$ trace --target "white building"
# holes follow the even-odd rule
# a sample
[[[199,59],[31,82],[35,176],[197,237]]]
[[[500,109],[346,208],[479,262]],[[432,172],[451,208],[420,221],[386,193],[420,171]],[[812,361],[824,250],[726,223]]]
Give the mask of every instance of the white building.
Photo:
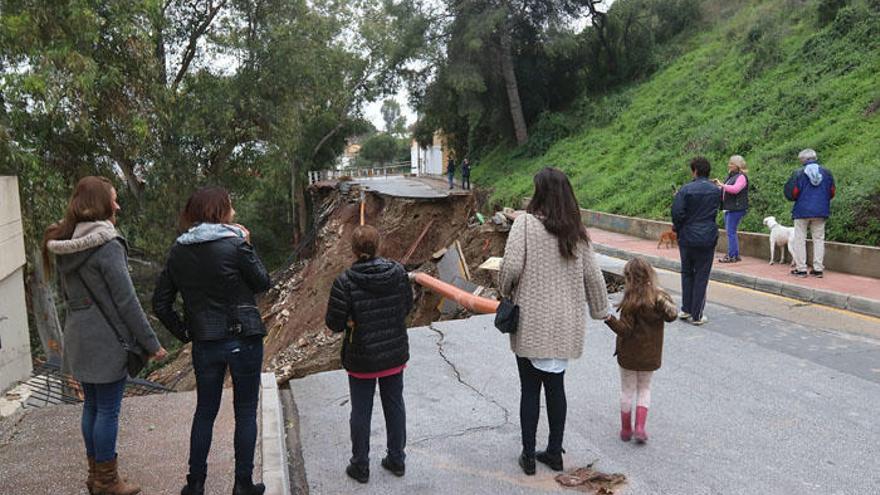
[[[411,148],[411,173],[414,175],[443,175],[445,172],[445,165],[447,152],[445,144],[445,138],[439,131],[434,134],[433,142],[431,146],[422,148],[415,140],[412,141]]]
[[[24,283],[24,269],[26,262],[17,177],[0,176],[0,254],[0,312],[0,393],[5,391],[17,382],[28,378],[32,370],[32,366]]]

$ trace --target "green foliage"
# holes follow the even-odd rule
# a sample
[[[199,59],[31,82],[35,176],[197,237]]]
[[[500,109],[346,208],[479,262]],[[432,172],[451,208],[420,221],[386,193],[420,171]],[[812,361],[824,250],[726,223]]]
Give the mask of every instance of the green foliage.
[[[368,161],[384,165],[393,161],[399,154],[399,145],[398,140],[388,133],[378,133],[366,139],[363,144],[359,156]]]
[[[848,0],[819,0],[819,3],[817,7],[817,20],[820,27],[824,27],[831,22],[837,17],[838,11],[848,4]]]
[[[474,181],[494,187],[494,201],[517,205],[520,198],[531,194],[532,175],[546,164],[559,167],[569,173],[581,204],[586,208],[657,219],[668,219],[671,202],[670,187],[689,181],[688,160],[695,155],[706,155],[713,165],[713,177],[723,177],[728,156],[741,153],[750,165],[751,208],[743,223],[744,230],[763,231],[762,218],[772,214],[789,226],[791,205],[782,195],[782,185],[797,165],[797,153],[806,146],[818,150],[821,162],[834,172],[838,187],[826,236],[835,241],[880,245],[880,110],[880,95],[876,76],[880,71],[880,14],[859,2],[839,10],[838,16],[846,16],[847,29],[838,28],[836,21],[817,31],[812,16],[788,16],[785,1],[769,0],[742,7],[728,17],[720,18],[695,38],[678,40],[682,54],[647,80],[600,96],[586,95],[561,115],[543,115],[541,121],[553,122],[546,134],[562,137],[536,156],[499,144],[482,155],[481,166],[474,169]],[[760,38],[775,32],[778,54],[774,62],[750,74],[757,47],[748,39],[759,18]],[[579,122],[582,126],[567,134],[559,122]]]

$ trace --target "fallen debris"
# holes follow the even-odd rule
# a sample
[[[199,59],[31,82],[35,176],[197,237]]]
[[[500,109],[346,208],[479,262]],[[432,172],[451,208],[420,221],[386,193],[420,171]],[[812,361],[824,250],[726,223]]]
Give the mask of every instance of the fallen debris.
[[[558,483],[564,487],[571,488],[584,493],[600,495],[616,495],[622,490],[626,483],[626,476],[622,474],[618,473],[609,474],[592,469],[594,462],[585,467],[578,468],[568,473],[558,475],[554,478]]]

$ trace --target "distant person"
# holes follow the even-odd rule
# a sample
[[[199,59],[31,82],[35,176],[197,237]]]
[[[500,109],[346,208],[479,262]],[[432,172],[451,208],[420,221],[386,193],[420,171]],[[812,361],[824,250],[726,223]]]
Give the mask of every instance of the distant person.
[[[192,424],[187,481],[181,495],[202,495],[205,491],[208,455],[211,447],[214,422],[220,407],[227,369],[232,376],[235,419],[234,445],[235,463],[234,495],[259,495],[264,493],[265,485],[253,483],[254,455],[257,436],[257,415],[263,356],[263,337],[267,334],[254,295],[270,289],[270,278],[250,242],[250,232],[235,222],[235,213],[228,191],[218,187],[206,187],[190,195],[180,218],[182,232],[171,249],[153,295],[153,311],[168,330],[183,342],[193,341],[192,359],[197,385],[197,403]],[[174,308],[178,293],[182,295],[184,315],[183,320]]]
[[[831,172],[819,164],[817,153],[811,149],[804,149],[797,155],[803,166],[794,172],[785,185],[784,192],[787,199],[794,202],[792,213],[794,224],[793,254],[795,266],[791,273],[799,278],[808,276],[806,249],[807,230],[810,230],[813,241],[813,266],[809,274],[822,279],[824,272],[824,245],[826,221],[830,215],[830,204],[836,193],[835,181]]]
[[[678,237],[681,265],[682,305],[679,317],[696,325],[703,325],[709,320],[703,313],[706,300],[706,293],[714,255],[714,251],[718,238],[718,229],[716,220],[721,202],[721,192],[708,179],[711,169],[709,161],[703,157],[697,157],[690,161],[690,167],[693,178],[692,182],[684,185],[675,196],[672,208],[673,227]]]
[[[617,334],[615,354],[620,367],[621,385],[620,409],[622,426],[620,433],[621,440],[628,442],[633,436],[631,411],[634,398],[636,402],[635,440],[640,443],[647,442],[646,422],[651,400],[651,381],[653,374],[661,365],[664,334],[664,322],[674,322],[678,311],[670,296],[658,286],[655,269],[643,258],[637,257],[625,263],[624,272],[625,291],[623,299],[617,306],[620,311],[620,319],[610,315],[604,322]]]
[[[462,184],[462,188],[466,190],[470,190],[470,178],[471,166],[468,158],[464,158],[461,164]]]
[[[358,226],[352,235],[352,251],[357,259],[352,266],[336,278],[331,290],[325,321],[327,326],[334,332],[344,332],[342,343],[342,365],[348,371],[351,406],[350,424],[352,445],[352,455],[346,474],[360,483],[367,483],[369,479],[369,459],[372,410],[377,380],[386,424],[387,455],[381,461],[382,467],[399,477],[405,474],[406,417],[403,393],[404,369],[409,358],[409,349],[406,318],[413,305],[411,284],[403,266],[397,262],[379,257],[380,240],[378,231],[373,226]]]
[[[581,220],[579,208],[568,178],[561,170],[547,167],[534,176],[535,189],[526,213],[516,218],[512,226],[505,248],[500,277],[501,292],[520,307],[518,331],[510,335],[510,344],[516,358],[521,388],[520,413],[522,449],[518,464],[527,475],[535,475],[536,459],[558,472],[563,469],[563,441],[567,407],[564,379],[569,360],[579,358],[582,354],[586,324],[586,305],[593,319],[603,319],[609,314],[608,300],[604,278],[591,246],[587,231]],[[546,450],[536,452],[536,437],[540,408],[540,391],[544,387],[549,425],[549,436]]]
[[[449,185],[449,189],[451,190],[454,188],[455,168],[455,163],[454,158],[450,157],[447,164],[447,173]]]
[[[88,176],[79,181],[69,202],[63,219],[47,228],[43,240],[43,258],[47,274],[52,272],[51,253],[57,261],[63,297],[69,310],[64,324],[62,369],[80,382],[84,394],[81,427],[88,463],[87,487],[89,492],[112,495],[133,495],[141,492],[140,486],[127,481],[118,474],[117,441],[121,404],[128,374],[128,356],[127,347],[138,354],[161,360],[167,355],[157,339],[139,302],[128,269],[127,244],[115,229],[116,213],[120,210],[115,189],[110,181],[103,177]]]
[[[748,195],[749,191],[748,170],[744,158],[739,155],[732,155],[728,162],[728,176],[723,183],[715,178],[713,182],[722,190],[722,208],[724,212],[725,229],[727,234],[728,246],[728,251],[727,255],[719,259],[719,263],[735,263],[741,261],[738,242],[738,228],[741,221],[748,211]]]

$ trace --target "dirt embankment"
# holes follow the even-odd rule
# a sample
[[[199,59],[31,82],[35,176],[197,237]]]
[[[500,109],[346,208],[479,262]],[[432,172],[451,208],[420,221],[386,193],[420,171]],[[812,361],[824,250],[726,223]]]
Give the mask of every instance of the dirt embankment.
[[[268,332],[265,342],[265,369],[275,371],[281,381],[339,367],[339,335],[330,334],[323,323],[330,288],[336,276],[350,266],[353,260],[350,248],[351,234],[359,223],[359,191],[355,188],[343,191],[338,188],[324,187],[313,191],[315,204],[321,205],[318,226],[310,257],[297,261],[274,275],[275,286],[261,298],[260,306]],[[401,261],[421,237],[407,260],[406,268],[433,273],[437,270],[432,255],[459,240],[475,284],[492,286],[491,275],[476,269],[488,257],[502,255],[507,234],[475,224],[474,217],[477,207],[473,195],[458,195],[432,200],[412,200],[367,193],[366,198],[365,217],[368,224],[376,226],[382,234],[381,256]],[[195,388],[191,365],[190,346],[185,346],[173,362],[149,378],[182,390]],[[409,326],[418,326],[442,319],[439,309],[440,297],[416,287],[416,307],[410,316]]]

